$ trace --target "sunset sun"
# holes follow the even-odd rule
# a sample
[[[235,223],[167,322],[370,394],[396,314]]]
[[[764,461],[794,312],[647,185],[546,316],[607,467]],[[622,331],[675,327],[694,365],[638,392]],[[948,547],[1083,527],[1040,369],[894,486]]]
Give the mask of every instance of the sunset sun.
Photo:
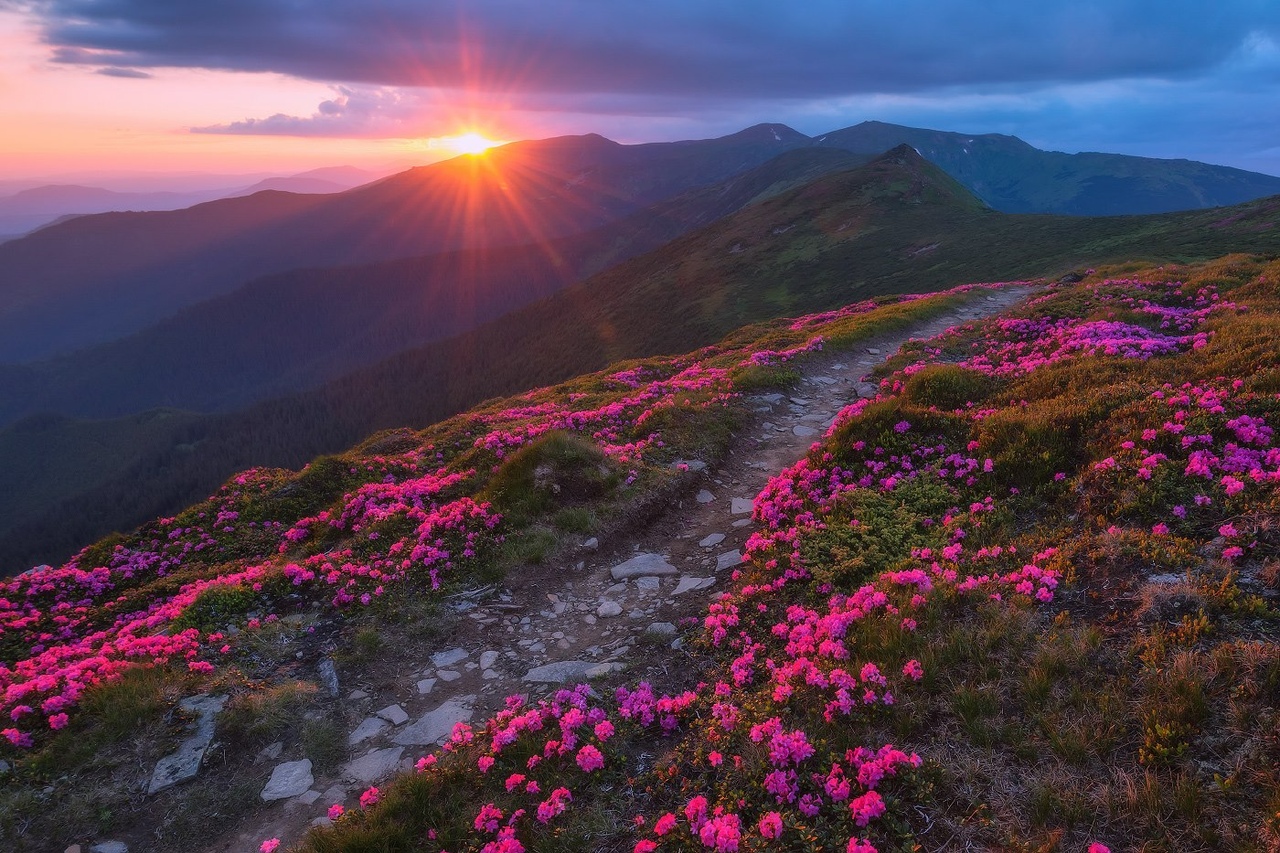
[[[488,138],[477,132],[471,131],[456,136],[439,138],[438,142],[440,147],[460,154],[478,155],[501,143]]]

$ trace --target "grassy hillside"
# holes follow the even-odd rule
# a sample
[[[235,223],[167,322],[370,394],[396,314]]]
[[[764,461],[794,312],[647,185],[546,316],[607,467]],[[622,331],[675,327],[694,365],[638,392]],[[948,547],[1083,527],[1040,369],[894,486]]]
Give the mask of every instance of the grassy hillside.
[[[259,404],[242,412],[203,419],[175,433],[170,448],[122,469],[114,480],[68,496],[0,537],[0,565],[18,569],[31,562],[60,559],[94,538],[171,511],[213,488],[231,472],[255,464],[297,466],[316,455],[341,449],[376,429],[431,423],[493,396],[560,381],[620,359],[683,351],[712,342],[744,324],[790,313],[823,310],[883,294],[928,292],[968,280],[1003,280],[1050,276],[1124,257],[1179,262],[1237,251],[1276,252],[1280,247],[1280,199],[1266,199],[1229,209],[1143,217],[1088,218],[1008,215],[989,210],[953,180],[905,147],[864,166],[826,176],[779,194],[464,335],[398,355],[309,392]]]
[[[732,586],[683,637],[689,654],[668,691],[615,674],[596,686],[514,698],[493,719],[455,729],[445,748],[298,843],[303,851],[838,850],[1272,850],[1280,841],[1277,723],[1280,718],[1280,543],[1273,520],[1280,507],[1280,262],[1237,256],[1190,267],[1127,265],[1047,288],[1017,311],[908,346],[880,372],[877,396],[850,404],[801,461],[776,476],[754,500],[755,533]],[[251,746],[279,739],[291,756],[342,751],[318,732],[340,703],[321,698],[305,667],[331,648],[358,655],[366,624],[392,635],[430,632],[430,607],[456,581],[491,580],[555,557],[558,542],[578,540],[584,506],[602,528],[690,488],[679,460],[717,460],[752,414],[740,394],[792,384],[808,358],[853,350],[884,328],[901,328],[983,294],[978,289],[759,325],[693,354],[648,359],[484,406],[421,431],[393,430],[297,473],[257,468],[234,477],[211,499],[87,550],[66,566],[8,581],[0,598],[6,760],[14,762],[0,825],[14,850],[72,841],[123,814],[139,814],[157,844],[188,847],[202,807],[241,817],[260,808],[230,790],[260,784]],[[173,792],[140,807],[134,777],[164,746],[162,719],[178,695],[223,689],[262,724],[227,732],[245,743],[195,805]]]

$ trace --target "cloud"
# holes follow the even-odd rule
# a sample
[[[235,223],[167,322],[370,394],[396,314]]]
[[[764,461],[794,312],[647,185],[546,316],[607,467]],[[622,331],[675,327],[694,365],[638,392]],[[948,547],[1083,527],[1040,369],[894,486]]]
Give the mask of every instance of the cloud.
[[[735,99],[824,97],[876,92],[912,92],[943,86],[1017,82],[1044,84],[1139,76],[1176,77],[1198,73],[1221,62],[1255,31],[1277,32],[1280,10],[1249,0],[1221,0],[1210,9],[1200,0],[985,0],[981,2],[946,0],[736,0],[651,0],[645,4],[612,0],[473,0],[452,3],[415,0],[236,0],[214,3],[176,3],[171,0],[38,0],[35,7],[57,62],[142,68],[174,66],[275,72],[329,82],[531,93],[681,95]]]
[[[111,66],[97,69],[96,73],[101,75],[119,78],[130,79],[152,79],[155,75],[137,69]]]
[[[275,135],[311,137],[386,138],[414,138],[430,134],[432,127],[422,116],[431,114],[435,99],[427,92],[382,88],[335,86],[333,97],[320,103],[313,114],[305,117],[277,114],[262,119],[250,118],[225,124],[192,128],[193,133],[239,135]]]
[[[174,67],[275,73],[332,85],[335,93],[311,114],[254,117],[196,129],[200,133],[409,138],[456,132],[459,104],[482,126],[560,132],[596,130],[629,141],[724,133],[761,120],[784,121],[813,134],[869,118],[976,132],[1012,132],[1044,147],[1190,156],[1280,170],[1272,117],[1280,115],[1280,3],[1257,0],[838,0],[650,0],[644,3],[603,0],[227,0],[211,4],[165,0],[22,0],[58,63],[128,71]]]

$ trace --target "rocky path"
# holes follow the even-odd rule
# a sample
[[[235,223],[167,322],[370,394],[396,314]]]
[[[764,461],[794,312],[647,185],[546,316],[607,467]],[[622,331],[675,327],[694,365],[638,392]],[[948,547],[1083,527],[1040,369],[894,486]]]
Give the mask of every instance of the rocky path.
[[[307,761],[280,761],[268,751],[262,758],[275,764],[261,797],[275,804],[245,826],[205,848],[206,853],[256,851],[262,839],[278,836],[286,845],[298,840],[310,826],[326,823],[329,805],[356,806],[361,791],[412,765],[448,735],[456,721],[483,720],[513,693],[545,694],[558,686],[623,673],[628,683],[647,679],[658,688],[678,665],[683,634],[726,587],[752,527],[751,502],[769,478],[801,457],[846,404],[876,391],[863,377],[910,338],[932,337],[952,325],[998,313],[1031,293],[1030,287],[1011,287],[991,292],[978,291],[965,307],[902,333],[881,336],[854,350],[806,360],[803,379],[790,395],[770,394],[748,398],[755,416],[718,470],[706,470],[699,488],[621,548],[605,553],[586,540],[576,561],[526,578],[510,576],[503,586],[474,590],[452,600],[454,631],[424,659],[395,661],[399,676],[365,684],[348,672],[338,689],[349,724],[350,759],[334,776],[318,778]]]

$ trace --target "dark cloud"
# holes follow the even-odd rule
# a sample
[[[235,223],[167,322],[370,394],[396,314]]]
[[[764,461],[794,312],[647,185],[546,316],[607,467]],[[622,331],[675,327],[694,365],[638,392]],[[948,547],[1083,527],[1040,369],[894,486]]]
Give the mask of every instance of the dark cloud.
[[[0,0],[37,17],[55,62],[95,67],[108,74],[169,67],[271,72],[330,84],[335,94],[307,117],[278,114],[196,129],[202,133],[416,138],[456,132],[456,104],[463,103],[484,126],[571,132],[599,131],[627,141],[712,135],[764,120],[784,121],[812,134],[871,118],[971,132],[1006,132],[1059,150],[1122,150],[1159,156],[1189,156],[1280,172],[1275,116],[1280,115],[1280,3],[1275,0],[673,0],[222,0]]]
[[[96,73],[106,76],[129,79],[152,79],[154,75],[137,69],[120,67],[112,67],[99,68]]]
[[[379,85],[485,89],[516,94],[538,92],[695,96],[729,98],[806,98],[1014,81],[1048,83],[1134,76],[1183,76],[1222,62],[1253,30],[1274,30],[1280,20],[1277,5],[1263,0],[1036,0],[989,0],[962,2],[943,0],[703,0],[652,0],[642,3],[601,0],[469,0],[450,3],[415,0],[224,0],[192,3],[159,0],[37,0],[45,37],[59,62],[130,67],[195,67],[277,72],[314,80]]]

